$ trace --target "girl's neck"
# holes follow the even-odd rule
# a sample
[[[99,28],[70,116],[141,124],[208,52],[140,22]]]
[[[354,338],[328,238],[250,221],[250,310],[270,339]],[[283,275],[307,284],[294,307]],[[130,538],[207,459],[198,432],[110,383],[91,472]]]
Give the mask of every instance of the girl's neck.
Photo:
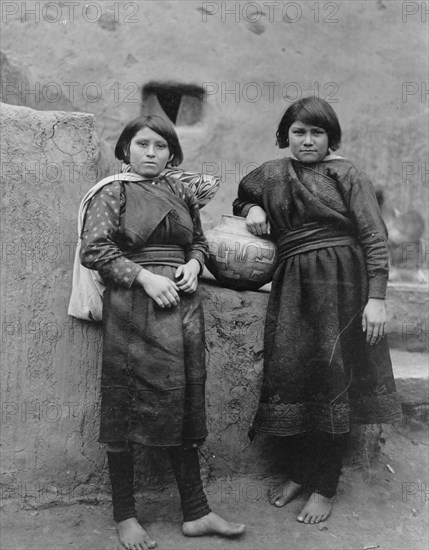
[[[318,162],[323,162],[338,159],[344,159],[344,157],[337,155],[336,155],[332,153],[328,153],[323,159]],[[299,162],[301,162],[301,164],[307,164],[311,165],[311,163],[304,163],[298,159],[293,155],[292,154],[290,158],[291,158]]]

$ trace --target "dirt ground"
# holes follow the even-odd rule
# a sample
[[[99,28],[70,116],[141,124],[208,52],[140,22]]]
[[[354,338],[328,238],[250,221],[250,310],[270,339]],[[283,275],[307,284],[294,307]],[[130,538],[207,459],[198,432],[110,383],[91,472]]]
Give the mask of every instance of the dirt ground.
[[[284,508],[276,509],[268,504],[266,496],[268,487],[276,481],[273,477],[262,478],[237,477],[209,482],[206,489],[213,509],[227,519],[247,523],[247,532],[239,539],[230,541],[217,537],[186,538],[181,534],[178,494],[174,487],[164,488],[138,499],[139,517],[160,549],[193,550],[229,549],[234,550],[279,550],[336,549],[425,550],[429,547],[428,528],[428,458],[429,448],[428,425],[419,421],[409,420],[400,426],[385,430],[380,454],[369,468],[348,467],[344,470],[332,516],[325,523],[317,525],[302,525],[294,519],[306,501],[304,494]],[[103,502],[96,505],[76,504],[39,509],[17,502],[3,505],[0,545],[1,550],[63,550],[67,549],[96,550],[108,550],[118,548],[110,503]]]

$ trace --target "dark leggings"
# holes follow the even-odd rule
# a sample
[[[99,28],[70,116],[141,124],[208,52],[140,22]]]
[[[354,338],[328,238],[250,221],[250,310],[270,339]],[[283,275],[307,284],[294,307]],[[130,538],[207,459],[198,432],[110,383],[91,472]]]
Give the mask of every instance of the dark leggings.
[[[192,521],[207,515],[211,510],[208,505],[202,484],[197,447],[187,447],[180,446],[167,448],[179,492],[184,521]],[[134,481],[134,459],[132,445],[129,450],[117,452],[107,452],[112,491],[113,515],[115,521],[119,522],[136,516],[134,493],[133,489]]]
[[[296,435],[285,438],[288,468],[290,477],[294,482],[304,486],[311,487],[318,493],[327,498],[332,498],[336,493],[338,483],[341,472],[344,456],[348,440],[348,434],[332,434],[317,431]]]

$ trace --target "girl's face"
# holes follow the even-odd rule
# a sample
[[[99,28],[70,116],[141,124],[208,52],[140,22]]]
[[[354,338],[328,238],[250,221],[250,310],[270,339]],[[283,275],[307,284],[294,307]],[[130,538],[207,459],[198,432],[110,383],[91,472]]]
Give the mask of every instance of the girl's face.
[[[129,155],[130,164],[133,171],[146,178],[151,179],[156,178],[165,168],[171,157],[167,141],[161,136],[149,128],[145,127],[137,132],[130,142]]]
[[[298,160],[304,163],[316,163],[321,161],[328,155],[329,141],[327,132],[322,128],[305,124],[299,121],[295,121],[290,127],[288,132],[289,146],[291,152]]]

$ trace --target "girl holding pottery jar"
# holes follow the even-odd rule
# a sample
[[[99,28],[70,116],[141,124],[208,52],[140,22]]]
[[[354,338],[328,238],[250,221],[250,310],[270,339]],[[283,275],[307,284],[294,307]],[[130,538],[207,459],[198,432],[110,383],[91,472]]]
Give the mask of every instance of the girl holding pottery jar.
[[[181,163],[183,156],[176,132],[172,126],[157,116],[136,118],[126,125],[115,147],[116,157],[126,163],[137,178],[129,181],[114,181],[106,185],[92,198],[87,210],[82,237],[81,264],[99,272],[107,286],[104,296],[103,313],[103,338],[101,424],[99,441],[107,444],[108,463],[112,488],[113,514],[121,544],[128,549],[144,550],[157,546],[137,520],[133,492],[134,468],[133,443],[167,449],[179,490],[184,518],[182,529],[186,536],[215,535],[234,536],[242,534],[245,526],[229,523],[211,511],[201,482],[198,449],[207,435],[205,412],[205,382],[206,378],[203,310],[197,289],[198,282],[207,254],[207,244],[202,230],[197,200],[192,192],[178,179],[161,175],[167,165],[174,167]]]
[[[276,133],[278,147],[291,149],[292,157],[266,162],[242,179],[233,207],[234,214],[245,217],[248,229],[255,235],[269,234],[278,246],[279,260],[273,279],[265,325],[263,385],[258,409],[250,434],[262,433],[280,437],[285,444],[285,460],[290,478],[270,491],[270,503],[282,508],[305,487],[312,487],[312,494],[296,519],[305,523],[315,523],[326,520],[330,514],[340,475],[350,427],[354,423],[378,423],[399,421],[401,412],[394,381],[386,333],[385,295],[388,277],[387,236],[371,181],[348,160],[333,153],[340,145],[341,129],[335,112],[326,101],[314,98],[303,98],[290,106],[282,117]]]

